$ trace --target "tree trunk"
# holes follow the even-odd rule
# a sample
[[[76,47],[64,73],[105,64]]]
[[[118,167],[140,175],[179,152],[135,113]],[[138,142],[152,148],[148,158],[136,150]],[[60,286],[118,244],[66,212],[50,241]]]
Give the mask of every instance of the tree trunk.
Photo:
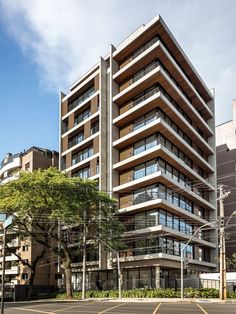
[[[65,275],[66,291],[66,296],[68,299],[72,299],[73,298],[72,289],[72,273],[71,266],[69,265],[65,265],[64,267],[65,271]]]
[[[31,270],[29,280],[29,289],[27,295],[26,300],[30,300],[32,295],[33,287],[35,276],[36,272],[35,274],[35,270]]]

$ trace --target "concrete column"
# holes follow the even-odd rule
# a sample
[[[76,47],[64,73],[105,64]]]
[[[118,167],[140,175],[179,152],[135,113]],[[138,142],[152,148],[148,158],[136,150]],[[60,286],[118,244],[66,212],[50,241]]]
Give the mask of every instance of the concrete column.
[[[160,265],[156,265],[155,268],[155,288],[161,288],[160,275]]]

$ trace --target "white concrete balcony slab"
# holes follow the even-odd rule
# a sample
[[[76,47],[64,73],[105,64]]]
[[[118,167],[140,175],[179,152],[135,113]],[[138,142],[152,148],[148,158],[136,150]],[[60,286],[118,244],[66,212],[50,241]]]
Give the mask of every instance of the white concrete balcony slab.
[[[15,158],[10,162],[9,162],[3,166],[0,170],[0,177],[1,177],[3,173],[10,170],[13,171],[13,170],[21,167],[21,157],[17,157]]]
[[[185,240],[187,242],[191,237],[191,236],[187,234],[171,228],[169,228],[163,225],[158,225],[156,226],[150,227],[142,229],[133,230],[133,231],[124,232],[123,236],[125,239],[132,238],[136,236],[139,237],[137,236],[155,235],[157,234],[173,236],[173,237],[181,240]],[[205,247],[216,248],[216,244],[201,239],[196,237],[192,238],[191,243],[199,244],[200,245]]]
[[[201,224],[205,224],[210,222],[193,213],[176,205],[165,200],[163,199],[157,198],[155,199],[144,202],[136,204],[133,204],[133,201],[130,201],[128,205],[126,207],[120,208],[118,209],[117,213],[120,214],[133,214],[141,212],[145,210],[161,208],[179,216],[183,218],[187,218],[189,220],[200,222]]]

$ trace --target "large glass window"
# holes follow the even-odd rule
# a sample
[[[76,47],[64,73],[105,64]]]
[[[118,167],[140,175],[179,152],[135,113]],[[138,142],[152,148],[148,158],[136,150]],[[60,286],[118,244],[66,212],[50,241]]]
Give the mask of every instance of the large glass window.
[[[146,212],[146,226],[149,227],[157,226],[158,224],[158,211],[156,210],[152,210],[154,211],[150,211]]]
[[[145,151],[145,140],[143,140],[139,142],[134,144],[134,155],[136,155]]]
[[[144,229],[146,227],[145,222],[145,212],[137,214],[135,216],[135,228],[136,230],[140,229]]]
[[[152,160],[146,163],[146,175],[149,175],[157,172],[158,171],[158,167],[157,162],[156,160]]]
[[[135,167],[134,170],[134,180],[136,180],[145,176],[145,164],[143,164],[145,163],[141,164]]]
[[[149,137],[146,139],[146,150],[150,149],[156,146],[157,144],[157,140],[156,135],[153,135]]]
[[[136,190],[134,193],[134,204],[138,204],[143,202],[146,201],[145,193],[145,189],[144,188],[142,189]]]

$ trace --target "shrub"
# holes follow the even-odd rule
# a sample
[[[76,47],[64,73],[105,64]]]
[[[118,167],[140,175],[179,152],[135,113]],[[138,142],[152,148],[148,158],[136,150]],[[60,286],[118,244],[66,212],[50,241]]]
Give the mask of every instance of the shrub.
[[[170,288],[164,289],[158,288],[160,289],[142,289],[122,290],[122,297],[124,298],[181,298],[181,291]],[[195,288],[186,288],[184,291],[184,296],[187,298],[219,298],[219,290],[211,288],[193,289]],[[109,290],[103,291],[95,290],[91,290],[86,292],[86,298],[117,298],[119,294],[117,290]],[[66,299],[66,293],[58,293],[56,296],[57,299]],[[227,298],[236,298],[236,292],[227,292]],[[81,292],[74,292],[72,296],[76,299],[81,299]]]

